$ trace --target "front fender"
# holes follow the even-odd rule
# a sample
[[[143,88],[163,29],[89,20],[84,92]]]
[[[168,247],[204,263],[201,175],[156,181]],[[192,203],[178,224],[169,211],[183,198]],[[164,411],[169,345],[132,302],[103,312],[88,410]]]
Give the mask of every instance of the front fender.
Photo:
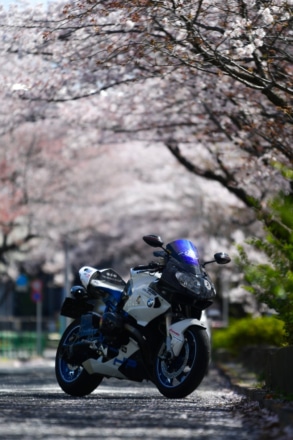
[[[197,319],[186,319],[172,324],[169,328],[169,333],[171,340],[171,348],[173,353],[175,357],[179,355],[183,346],[184,342],[184,333],[187,328],[191,326],[196,326],[201,328],[206,329],[206,326],[201,322]]]

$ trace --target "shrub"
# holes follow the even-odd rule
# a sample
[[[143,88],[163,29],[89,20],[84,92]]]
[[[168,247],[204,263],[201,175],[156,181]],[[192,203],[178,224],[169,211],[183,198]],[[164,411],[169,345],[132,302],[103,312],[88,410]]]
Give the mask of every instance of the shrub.
[[[263,303],[276,311],[278,316],[284,323],[287,343],[293,346],[293,196],[291,192],[286,193],[280,193],[278,197],[272,200],[268,205],[268,210],[263,214],[261,219],[263,222],[266,235],[263,239],[257,238],[251,239],[247,242],[263,254],[267,260],[262,264],[255,264],[249,260],[243,247],[238,246],[239,254],[238,263],[244,274],[245,288],[254,294],[260,303]],[[293,171],[286,170],[288,179],[293,189]]]
[[[284,345],[285,335],[284,323],[280,320],[273,316],[268,317],[261,317],[255,318],[249,317],[240,319],[230,324],[228,328],[222,329],[213,329],[212,340],[213,349],[217,349],[224,348],[234,353],[236,353],[244,347],[247,346],[258,346],[262,345],[273,346],[280,346]]]

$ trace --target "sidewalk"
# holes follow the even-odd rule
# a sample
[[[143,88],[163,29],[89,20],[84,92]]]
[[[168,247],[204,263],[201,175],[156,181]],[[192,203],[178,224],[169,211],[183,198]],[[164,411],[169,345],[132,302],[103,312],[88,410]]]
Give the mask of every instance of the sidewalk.
[[[250,371],[240,363],[234,362],[216,362],[216,366],[220,372],[224,375],[229,382],[232,388],[237,392],[247,397],[248,401],[254,402],[258,402],[260,407],[265,409],[277,415],[281,426],[284,427],[288,426],[293,427],[293,397],[291,401],[286,400],[283,396],[275,395],[265,389],[256,374]]]
[[[256,374],[250,371],[240,363],[228,361],[216,361],[215,366],[218,370],[229,382],[232,389],[246,397],[251,402],[258,402],[260,408],[264,408],[278,416],[281,427],[289,426],[293,428],[293,401],[287,401],[281,396],[274,395],[263,388]],[[0,375],[13,372],[17,374],[18,371],[29,370],[33,368],[47,368],[54,369],[56,349],[46,349],[41,357],[34,357],[28,360],[8,359],[0,358]]]
[[[54,369],[55,363],[55,359],[56,349],[45,349],[42,356],[34,356],[28,359],[0,358],[0,374],[3,373],[13,372],[16,373],[22,369],[29,369],[38,367],[39,368],[50,368]]]

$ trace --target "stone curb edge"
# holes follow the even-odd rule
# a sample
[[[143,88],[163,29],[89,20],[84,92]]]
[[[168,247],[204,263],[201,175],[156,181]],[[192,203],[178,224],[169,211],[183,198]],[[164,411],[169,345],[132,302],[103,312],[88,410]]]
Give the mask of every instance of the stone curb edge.
[[[240,394],[244,395],[248,400],[253,402],[258,402],[260,407],[274,413],[278,416],[280,424],[284,427],[289,426],[293,427],[293,402],[288,403],[280,399],[273,398],[273,395],[264,390],[256,388],[257,387],[253,386],[251,381],[244,381],[236,375],[234,371],[227,366],[217,362],[216,367],[220,372],[228,381],[232,389]]]

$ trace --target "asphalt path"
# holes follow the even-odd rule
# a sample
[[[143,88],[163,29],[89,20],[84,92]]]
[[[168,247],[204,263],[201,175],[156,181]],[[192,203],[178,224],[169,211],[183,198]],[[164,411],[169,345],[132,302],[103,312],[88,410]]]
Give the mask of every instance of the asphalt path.
[[[74,398],[65,394],[56,382],[52,360],[47,366],[39,365],[2,369],[0,373],[0,438],[5,440],[16,439],[47,439],[96,439],[117,440],[128,439],[141,440],[190,439],[205,440],[209,439],[226,440],[242,440],[287,439],[286,434],[281,433],[273,416],[266,414],[244,401],[242,396],[234,392],[217,370],[212,368],[198,389],[185,399],[170,400],[161,395],[153,385],[147,382],[137,383],[112,379],[104,379],[100,386],[90,395],[84,398]]]

